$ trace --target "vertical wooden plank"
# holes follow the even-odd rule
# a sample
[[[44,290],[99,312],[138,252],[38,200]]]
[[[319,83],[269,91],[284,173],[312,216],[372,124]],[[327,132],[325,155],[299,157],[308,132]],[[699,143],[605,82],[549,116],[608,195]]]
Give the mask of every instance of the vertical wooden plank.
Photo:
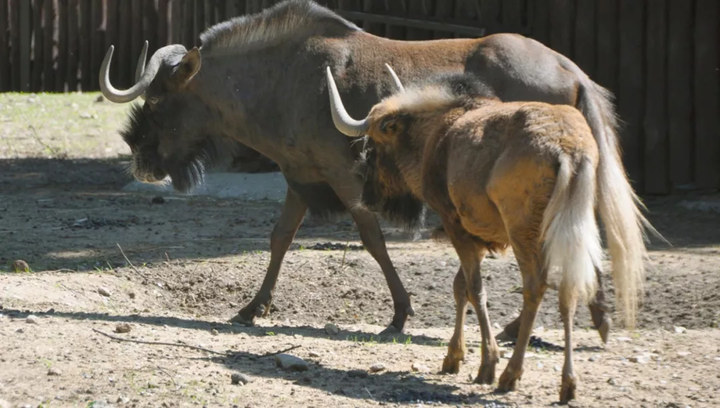
[[[20,91],[20,49],[19,45],[20,29],[19,25],[20,17],[19,3],[15,2],[9,2],[9,6],[10,44],[11,63],[10,86],[10,90],[16,92]]]
[[[572,59],[574,22],[575,13],[574,0],[550,0],[550,45],[556,51]]]
[[[383,15],[387,13],[384,0],[363,0],[363,12],[374,14],[379,14]],[[380,36],[386,36],[386,24],[382,23],[372,22],[374,23],[364,22],[365,30],[366,31],[375,35]]]
[[[31,30],[32,24],[31,3],[28,1],[24,1],[20,3],[19,15],[20,23],[19,41],[20,53],[20,90],[23,92],[30,92],[31,54],[30,56],[31,45]]]
[[[503,0],[501,9],[502,17],[502,24],[504,32],[512,32],[514,33],[521,32],[523,27],[522,21],[523,13],[523,0]]]
[[[595,27],[596,25],[596,18],[595,14],[596,8],[596,0],[577,0],[576,7],[574,53],[574,60],[583,71],[589,76],[594,79],[595,71],[596,33]]]
[[[388,15],[394,16],[405,17],[407,9],[407,0],[398,0],[394,1],[388,1]],[[386,35],[388,38],[402,40],[406,38],[407,34],[407,29],[402,26],[392,25],[388,24],[386,27]]]
[[[61,93],[65,91],[68,63],[68,23],[67,19],[68,11],[68,0],[56,0],[58,17],[58,43],[57,68],[55,86],[55,92]]]
[[[8,39],[9,25],[8,23],[9,17],[7,0],[0,0],[0,92],[6,92],[10,90],[10,73],[11,69],[10,64],[10,57]]]
[[[173,44],[182,44],[182,35],[183,31],[182,27],[183,19],[183,7],[184,9],[183,0],[171,0],[170,7],[170,16],[171,14],[170,29],[169,42]]]
[[[43,11],[45,0],[34,0],[32,4],[33,26],[32,30],[33,34],[33,47],[32,52],[33,56],[32,61],[31,84],[31,90],[34,92],[41,92],[43,88],[42,81],[44,66],[45,49],[44,44],[45,38],[43,28]]]
[[[434,16],[437,20],[442,21],[453,17],[453,1],[439,1],[435,3]],[[433,38],[436,39],[449,38],[453,38],[453,33],[449,31],[435,30],[433,33]]]
[[[669,191],[668,150],[666,96],[666,29],[667,25],[666,12],[666,0],[654,0],[647,3],[646,16],[646,45],[645,49],[646,61],[646,70],[645,74],[646,84],[646,109],[643,123],[645,164],[644,168],[645,178],[645,193],[654,194],[665,194]]]
[[[217,22],[217,15],[216,17],[217,9],[217,0],[205,0],[205,25],[203,26],[203,30],[213,25]]]
[[[223,22],[227,20],[228,19],[227,8],[227,1],[225,0],[217,0],[216,7],[216,15],[217,19],[216,22]]]
[[[79,0],[68,0],[68,69],[67,76],[68,92],[76,92],[78,89],[78,71],[80,54],[79,47],[80,42],[79,33],[79,25],[80,21],[79,14]]]
[[[107,0],[106,9],[106,19],[105,44],[102,56],[104,57],[111,45],[115,47],[115,55],[119,55],[119,28],[120,6],[119,2],[122,0]],[[119,84],[118,59],[114,57],[111,63],[110,70],[110,77],[113,84]]]
[[[238,4],[238,2],[234,0],[226,0],[227,10],[227,17],[228,19],[233,18],[240,15],[244,13],[245,9],[244,8],[244,3],[242,6]]]
[[[54,46],[53,36],[55,15],[53,0],[45,0],[43,18],[44,16],[44,27],[43,31],[44,39],[43,43],[44,49],[43,87],[46,92],[53,92],[55,85],[54,58],[53,54]]]
[[[718,66],[720,61],[718,38],[718,0],[697,0],[695,8],[695,47],[694,58],[695,124],[695,176],[697,187],[703,189],[715,189],[720,187],[720,109],[718,97],[720,86]]]
[[[426,0],[408,0],[408,14],[414,18],[421,19],[427,16]],[[428,40],[433,38],[433,33],[431,30],[414,28],[407,28],[406,40]]]
[[[169,19],[170,17],[168,7],[168,0],[158,0],[157,19],[158,24],[157,39],[156,47],[162,47],[166,45],[170,44],[169,39]]]
[[[132,84],[132,79],[133,72],[132,65],[127,63],[131,58],[130,51],[132,9],[130,0],[120,0],[119,27],[119,36],[118,43],[116,47],[116,53],[118,61],[117,65],[118,77],[118,82],[121,86],[126,87]]]
[[[193,46],[194,42],[194,0],[184,0],[183,21],[183,39],[182,44],[188,49]]]
[[[644,187],[643,160],[643,134],[641,124],[645,109],[644,104],[644,72],[645,66],[643,49],[644,29],[644,2],[632,1],[620,1],[619,13],[620,43],[619,81],[618,110],[621,118],[626,124],[622,130],[622,138],[624,155],[623,159],[625,167],[637,191],[642,192]]]
[[[617,96],[618,90],[619,40],[619,27],[618,0],[602,0],[597,2],[597,46],[595,78],[600,85],[609,89]]]
[[[535,0],[531,2],[533,8],[531,30],[531,36],[536,40],[548,46],[550,45],[549,22],[549,0]]]
[[[92,19],[91,12],[91,0],[80,0],[80,28],[79,32],[80,42],[80,85],[83,92],[87,92],[91,85],[91,77],[90,73],[91,67],[91,38],[92,34],[91,23]]]
[[[480,15],[478,16],[482,27],[486,28],[488,34],[496,33],[502,31],[501,24],[502,17],[501,12],[502,4],[501,0],[482,0],[480,3]],[[469,2],[463,1],[458,1],[456,4],[456,10],[461,11],[464,7],[466,11],[456,12],[456,17],[466,16],[470,18],[472,17],[472,9],[468,9]]]
[[[106,28],[103,24],[104,8],[104,1],[93,0],[91,6],[91,48],[90,77],[89,88],[85,91],[99,90],[99,71],[105,52],[104,48]]]
[[[131,72],[131,83],[134,83],[135,63],[139,56],[144,43],[143,32],[143,0],[131,0],[131,18],[130,22],[131,26],[130,47],[130,58],[122,62],[124,64],[128,64]]]
[[[144,10],[143,14],[144,20],[143,24],[144,32],[143,38],[141,40],[141,44],[144,44],[144,40],[149,42],[149,55],[156,50],[159,46],[158,34],[159,28],[159,21],[161,18],[157,9],[155,0],[144,0]]]
[[[667,94],[668,114],[670,181],[675,189],[685,189],[692,183],[694,170],[693,161],[693,124],[692,71],[693,67],[692,54],[692,47],[693,7],[692,2],[685,0],[668,0],[668,51],[667,60],[668,64],[667,79],[668,96]]]
[[[199,35],[204,29],[206,25],[205,18],[205,12],[204,1],[200,0],[195,0],[195,9],[194,30],[192,40],[190,46],[194,46],[199,45],[198,42]]]

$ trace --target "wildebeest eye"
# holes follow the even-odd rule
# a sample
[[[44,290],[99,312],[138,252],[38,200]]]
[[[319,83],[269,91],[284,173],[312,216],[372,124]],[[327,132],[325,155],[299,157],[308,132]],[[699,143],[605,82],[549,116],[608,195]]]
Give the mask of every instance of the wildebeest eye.
[[[160,100],[156,97],[150,97],[148,100],[148,102],[152,105],[154,105],[158,103],[159,101]]]

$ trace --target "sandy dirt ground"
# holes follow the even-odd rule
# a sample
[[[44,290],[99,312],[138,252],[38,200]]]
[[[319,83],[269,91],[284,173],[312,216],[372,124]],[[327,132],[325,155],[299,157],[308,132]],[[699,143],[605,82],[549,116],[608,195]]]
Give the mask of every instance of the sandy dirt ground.
[[[392,302],[379,267],[362,247],[349,217],[325,225],[307,218],[286,258],[269,318],[257,320],[255,327],[232,326],[227,321],[257,292],[269,260],[269,233],[281,210],[281,202],[181,196],[154,200],[153,194],[120,191],[130,179],[125,170],[127,158],[115,132],[124,111],[94,102],[95,95],[85,95],[67,104],[40,97],[31,103],[51,112],[55,103],[78,116],[58,116],[60,121],[88,121],[84,127],[36,122],[31,130],[22,122],[35,111],[27,109],[21,118],[6,107],[29,103],[26,96],[0,100],[1,137],[16,137],[0,151],[0,401],[0,407],[203,406],[273,407],[296,406],[330,407],[389,406],[547,406],[558,401],[563,340],[555,292],[548,291],[536,323],[535,337],[518,391],[503,395],[471,381],[479,366],[479,331],[475,314],[469,313],[466,326],[469,353],[459,375],[438,374],[455,319],[451,282],[459,263],[450,245],[428,241],[429,231],[423,229],[419,240],[384,223],[390,254],[412,299],[416,315],[409,320],[405,334],[377,335],[392,318]],[[674,246],[654,241],[638,330],[613,329],[607,346],[592,329],[586,308],[580,308],[576,318],[575,366],[580,378],[576,407],[686,407],[720,406],[720,226],[718,194],[665,198],[646,197],[652,222]],[[485,260],[483,271],[495,333],[516,316],[521,305],[519,272],[511,252],[506,257]],[[276,367],[274,353],[293,347],[288,353],[304,360],[308,369],[297,372]],[[125,339],[171,343],[164,345],[119,342],[101,333]],[[504,357],[496,372],[498,378],[513,348],[501,342]],[[28,272],[12,272],[11,262],[26,260]],[[232,374],[246,375],[248,384],[232,384]],[[324,329],[327,323],[337,325],[339,332]],[[205,351],[180,345],[201,346]]]

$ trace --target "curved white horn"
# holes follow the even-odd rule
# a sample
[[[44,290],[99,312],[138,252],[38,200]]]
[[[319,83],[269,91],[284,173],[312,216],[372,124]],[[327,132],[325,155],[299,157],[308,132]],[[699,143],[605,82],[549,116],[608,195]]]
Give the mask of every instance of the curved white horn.
[[[111,45],[101,65],[99,83],[103,96],[112,102],[121,103],[130,102],[143,94],[154,78],[158,71],[163,61],[172,54],[183,53],[187,51],[182,45],[174,45],[166,46],[156,51],[151,58],[146,68],[144,66],[144,58],[141,57],[142,64],[138,61],[138,66],[143,65],[142,75],[131,88],[124,90],[119,90],[113,87],[109,78],[109,68],[111,63],[114,50],[114,46]],[[136,76],[139,70],[139,66],[136,70]],[[142,53],[146,56],[146,50]]]
[[[332,117],[334,123],[337,129],[344,134],[350,137],[355,137],[365,135],[367,128],[367,118],[359,121],[352,118],[347,112],[344,106],[334,80],[332,74],[330,67],[328,65],[327,70],[327,78],[330,101]]]
[[[136,66],[135,77],[135,83],[139,82],[144,72],[145,68],[145,64],[147,56],[148,46],[148,41],[145,41],[139,58]]]
[[[390,65],[386,63],[385,65],[393,80],[393,83],[395,88],[395,92],[404,92],[405,90],[399,78]]]

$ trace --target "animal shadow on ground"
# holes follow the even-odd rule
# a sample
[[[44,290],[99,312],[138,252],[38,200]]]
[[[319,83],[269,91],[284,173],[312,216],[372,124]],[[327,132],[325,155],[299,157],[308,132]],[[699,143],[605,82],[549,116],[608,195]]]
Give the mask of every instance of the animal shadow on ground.
[[[268,331],[278,334],[290,335],[301,334],[306,337],[318,338],[341,341],[373,341],[379,343],[398,343],[411,342],[412,344],[437,346],[447,340],[421,335],[409,335],[401,333],[393,333],[381,334],[359,331],[341,330],[336,334],[330,335],[324,329],[307,326],[295,326],[289,327],[273,325],[269,326],[254,326],[250,327],[233,324],[172,317],[164,317],[135,314],[127,315],[112,315],[105,313],[81,312],[61,312],[51,309],[47,311],[39,311],[6,309],[2,312],[12,319],[24,319],[31,315],[80,320],[100,321],[118,323],[132,323],[159,326],[170,326],[185,329],[190,329],[204,331],[216,330],[220,332],[237,334],[244,333],[250,336],[264,337]]]

